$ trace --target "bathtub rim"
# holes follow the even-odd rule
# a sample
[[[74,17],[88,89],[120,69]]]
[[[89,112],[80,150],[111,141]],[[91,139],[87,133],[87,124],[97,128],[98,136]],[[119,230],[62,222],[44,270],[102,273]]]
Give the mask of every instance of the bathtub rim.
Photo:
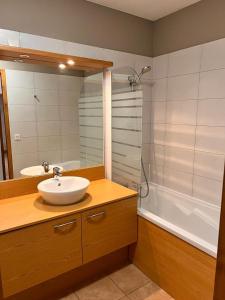
[[[158,226],[168,232],[172,234],[191,245],[206,253],[214,258],[217,258],[217,247],[207,242],[195,235],[169,222],[154,214],[143,208],[138,207],[138,215]]]

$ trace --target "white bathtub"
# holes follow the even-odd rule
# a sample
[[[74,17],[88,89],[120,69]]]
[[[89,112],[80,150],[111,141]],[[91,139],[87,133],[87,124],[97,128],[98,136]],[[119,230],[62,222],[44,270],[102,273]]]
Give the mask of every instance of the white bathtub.
[[[67,161],[56,164],[62,167],[64,171],[73,170],[80,169],[81,167],[81,161],[75,160],[71,161]]]
[[[217,257],[217,251],[218,235],[220,212],[220,207],[208,203],[196,198],[191,197],[187,195],[179,193],[165,187],[153,184],[150,184],[150,192],[148,197],[140,200],[138,211],[139,215],[164,229],[205,252],[214,257]],[[145,189],[144,187],[141,194],[144,194]]]

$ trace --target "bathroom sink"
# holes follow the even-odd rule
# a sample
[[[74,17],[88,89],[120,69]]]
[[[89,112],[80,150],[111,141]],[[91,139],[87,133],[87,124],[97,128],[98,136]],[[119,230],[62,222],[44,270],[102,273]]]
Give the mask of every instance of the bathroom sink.
[[[85,178],[72,176],[64,176],[62,177],[53,178],[45,180],[39,183],[37,187],[39,192],[44,200],[48,203],[54,205],[66,205],[75,203],[79,201],[83,198],[90,183],[90,181]]]
[[[34,176],[38,176],[50,174],[53,174],[53,168],[55,167],[59,167],[61,172],[62,170],[63,172],[63,167],[61,167],[57,165],[49,165],[49,172],[45,173],[43,166],[39,165],[35,166],[33,166],[22,169],[20,172],[21,175],[27,177]]]

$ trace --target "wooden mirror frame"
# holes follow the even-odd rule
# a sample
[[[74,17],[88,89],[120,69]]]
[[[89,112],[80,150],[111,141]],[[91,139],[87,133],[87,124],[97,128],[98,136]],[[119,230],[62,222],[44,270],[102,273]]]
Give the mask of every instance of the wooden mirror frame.
[[[25,48],[15,47],[0,45],[0,60],[6,61],[26,63],[29,64],[42,65],[48,67],[59,68],[59,64],[65,64],[67,69],[70,70],[87,72],[87,74],[92,74],[98,72],[103,72],[109,68],[113,66],[113,64],[111,61],[107,61],[94,59],[70,55],[56,53]],[[20,182],[21,180],[24,182],[35,183],[50,177],[50,175],[46,175],[30,177],[26,179],[22,178],[13,178],[13,169],[12,158],[11,143],[8,143],[8,140],[11,141],[10,137],[9,116],[5,122],[8,127],[7,143],[9,151],[8,156],[9,154],[8,161],[12,163],[9,166],[9,178],[13,186]],[[2,90],[4,94],[4,99],[7,99],[5,70],[1,70],[2,86]],[[72,175],[77,173],[77,171],[87,170],[91,169],[89,167],[76,170],[64,171],[65,175]],[[8,185],[3,184],[9,180],[3,180],[0,184],[1,188],[4,190],[5,186],[8,191]],[[101,173],[105,172],[104,166],[95,166],[96,170],[100,170]],[[6,114],[8,117],[8,104],[4,102],[4,110],[7,109]],[[0,193],[0,199],[5,197],[7,193]],[[72,65],[68,64],[69,59],[75,63]],[[9,192],[9,195],[14,194],[14,193]],[[104,97],[105,92],[104,90],[103,97]],[[32,190],[34,187],[32,184]]]

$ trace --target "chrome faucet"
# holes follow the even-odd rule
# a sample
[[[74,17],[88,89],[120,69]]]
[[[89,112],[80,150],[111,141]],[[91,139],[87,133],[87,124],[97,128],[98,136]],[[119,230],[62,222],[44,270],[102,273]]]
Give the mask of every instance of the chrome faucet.
[[[59,180],[59,177],[63,176],[62,175],[61,169],[58,167],[54,167],[53,170],[53,175],[54,179]]]
[[[47,173],[48,173],[50,169],[49,164],[49,162],[45,161],[44,162],[43,160],[42,165],[44,169],[44,172]]]

